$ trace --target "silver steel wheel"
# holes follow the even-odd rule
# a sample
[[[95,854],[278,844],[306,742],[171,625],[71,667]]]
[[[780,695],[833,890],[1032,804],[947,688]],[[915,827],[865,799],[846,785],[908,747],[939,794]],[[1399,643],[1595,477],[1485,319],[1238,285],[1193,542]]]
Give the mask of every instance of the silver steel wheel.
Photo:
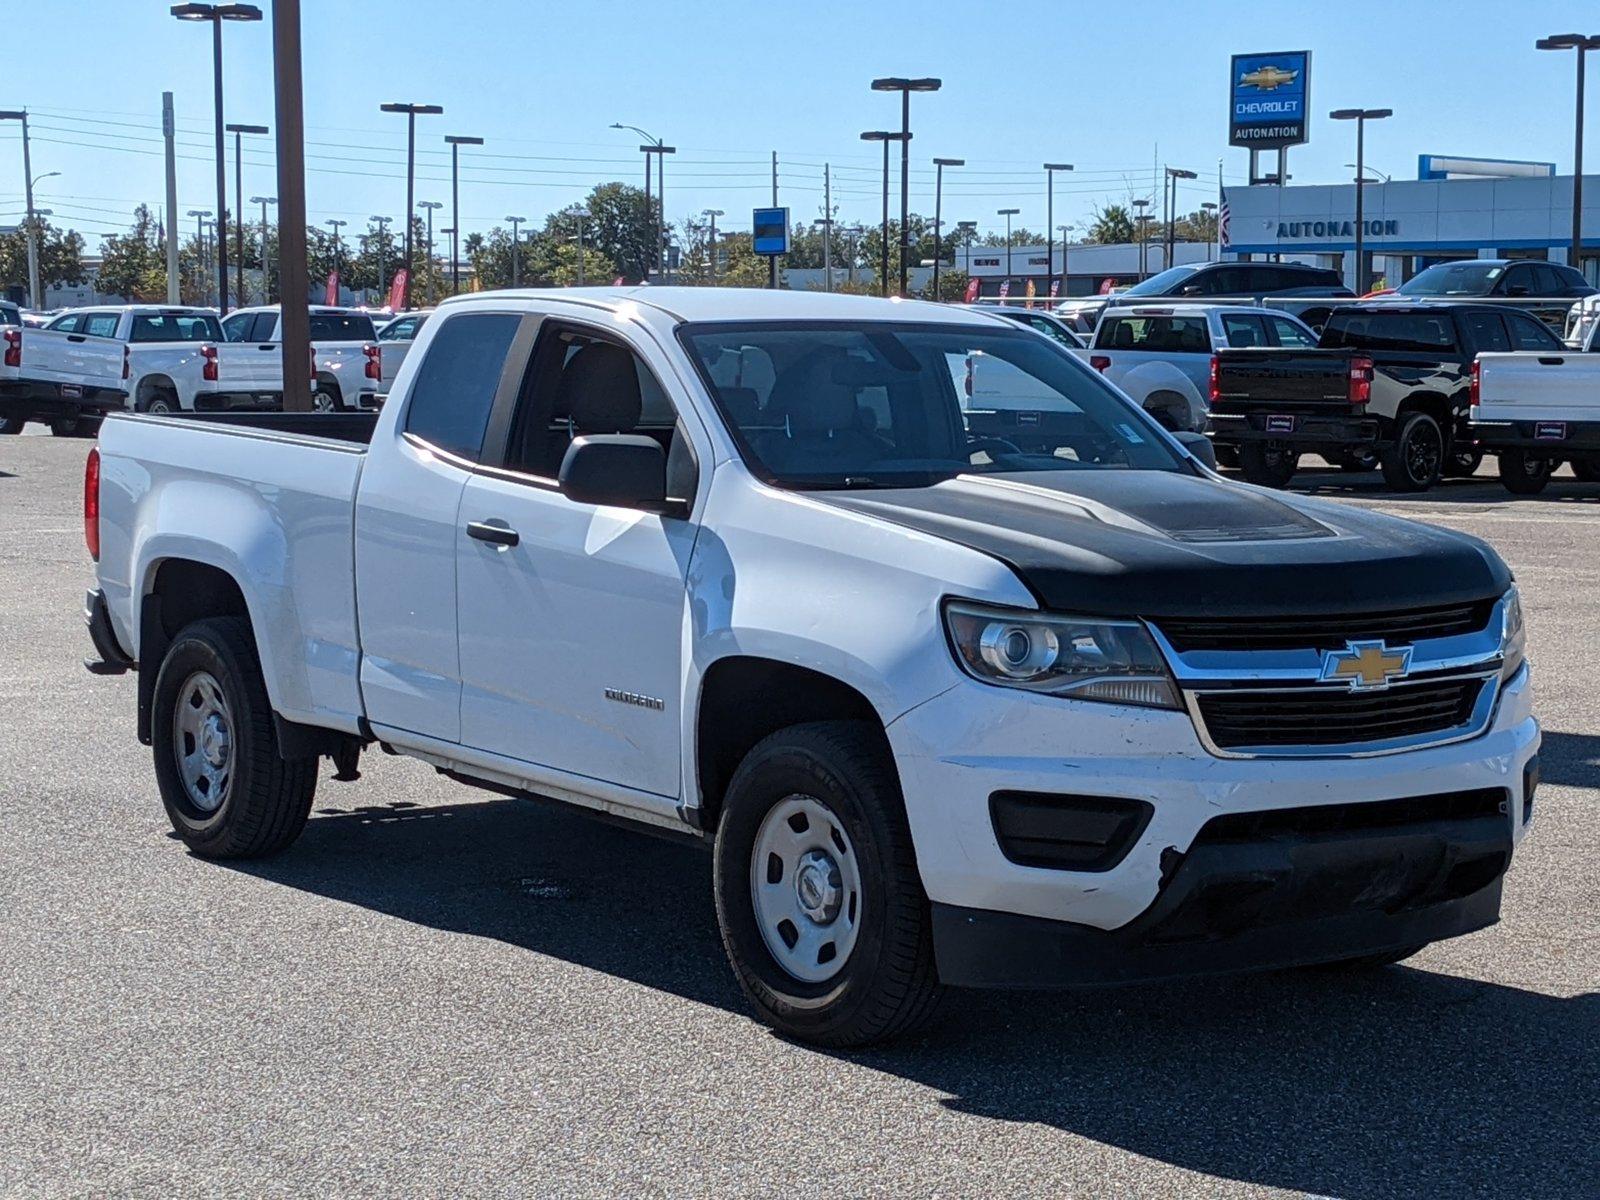
[[[180,687],[173,715],[173,751],[179,776],[189,802],[200,813],[208,815],[218,810],[224,801],[233,775],[235,752],[231,711],[220,684],[208,671],[196,671],[188,676]]]
[[[163,396],[154,397],[148,404],[146,411],[151,414],[168,415],[174,410],[173,404]]]
[[[754,914],[763,942],[784,972],[803,982],[823,983],[843,969],[856,942],[862,916],[860,873],[854,850],[838,819],[816,798],[797,794],[786,797],[770,810],[759,828],[752,851],[750,873]]]
[[[319,389],[312,396],[314,410],[318,412],[336,412],[338,407],[333,394],[325,390]]]

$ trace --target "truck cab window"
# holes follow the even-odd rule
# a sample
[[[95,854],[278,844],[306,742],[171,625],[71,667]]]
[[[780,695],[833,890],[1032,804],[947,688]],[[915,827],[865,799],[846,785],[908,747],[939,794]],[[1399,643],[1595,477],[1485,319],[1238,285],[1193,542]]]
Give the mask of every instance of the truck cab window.
[[[1473,344],[1479,352],[1499,352],[1511,349],[1511,344],[1507,336],[1505,325],[1499,313],[1491,312],[1469,312],[1463,314],[1463,320],[1470,334]]]
[[[249,313],[237,313],[223,320],[222,325],[223,334],[228,342],[236,343],[248,340],[251,327],[256,315]]]
[[[475,461],[479,459],[492,405],[513,337],[521,319],[512,313],[467,313],[447,319],[435,335],[411,385],[404,430],[442,450]]]
[[[92,313],[85,316],[84,327],[84,332],[91,336],[109,338],[115,338],[118,322],[118,313]]]

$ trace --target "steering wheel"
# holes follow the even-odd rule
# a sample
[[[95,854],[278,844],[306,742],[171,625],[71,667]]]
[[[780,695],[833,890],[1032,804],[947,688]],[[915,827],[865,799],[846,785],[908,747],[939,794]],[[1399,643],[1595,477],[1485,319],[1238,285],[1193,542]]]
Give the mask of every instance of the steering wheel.
[[[989,452],[992,456],[996,453],[1023,454],[1021,448],[1014,444],[1004,439],[996,437],[969,437],[967,448],[969,457],[981,451]]]

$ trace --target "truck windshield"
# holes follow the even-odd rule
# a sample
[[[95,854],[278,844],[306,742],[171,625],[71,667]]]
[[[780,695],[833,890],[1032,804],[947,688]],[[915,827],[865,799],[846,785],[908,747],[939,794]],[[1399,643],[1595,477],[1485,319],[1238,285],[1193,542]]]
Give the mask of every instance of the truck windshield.
[[[224,340],[220,324],[216,317],[209,314],[164,314],[134,315],[128,340],[135,343],[170,342],[216,342]]]
[[[309,316],[310,336],[311,340],[332,341],[368,341],[376,339],[376,330],[370,317],[362,313],[314,313]]]
[[[1398,294],[1418,296],[1471,296],[1488,295],[1505,270],[1504,265],[1499,263],[1460,262],[1437,264],[1424,270],[1398,288]]]
[[[679,331],[750,467],[767,482],[793,488],[920,487],[962,474],[1095,469],[1180,470],[1182,460],[1155,426],[1100,377],[1054,344],[1025,330],[990,329],[960,325],[838,322],[763,322],[732,324],[688,323]]]

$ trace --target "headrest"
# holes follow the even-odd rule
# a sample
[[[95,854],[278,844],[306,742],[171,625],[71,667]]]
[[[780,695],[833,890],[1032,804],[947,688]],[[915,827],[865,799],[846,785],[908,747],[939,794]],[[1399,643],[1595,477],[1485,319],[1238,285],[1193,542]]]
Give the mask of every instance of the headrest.
[[[784,369],[774,384],[769,404],[775,415],[786,417],[790,433],[832,432],[853,427],[855,421],[857,405],[854,387],[836,381],[834,367],[837,356],[814,353]]]
[[[729,420],[737,426],[746,426],[759,424],[761,420],[761,412],[758,392],[754,388],[740,387],[718,387],[718,393]]]
[[[576,432],[596,434],[629,432],[637,426],[642,414],[642,401],[637,372],[631,354],[621,347],[606,342],[594,342],[582,347],[565,365],[559,384],[556,412],[569,416]]]

